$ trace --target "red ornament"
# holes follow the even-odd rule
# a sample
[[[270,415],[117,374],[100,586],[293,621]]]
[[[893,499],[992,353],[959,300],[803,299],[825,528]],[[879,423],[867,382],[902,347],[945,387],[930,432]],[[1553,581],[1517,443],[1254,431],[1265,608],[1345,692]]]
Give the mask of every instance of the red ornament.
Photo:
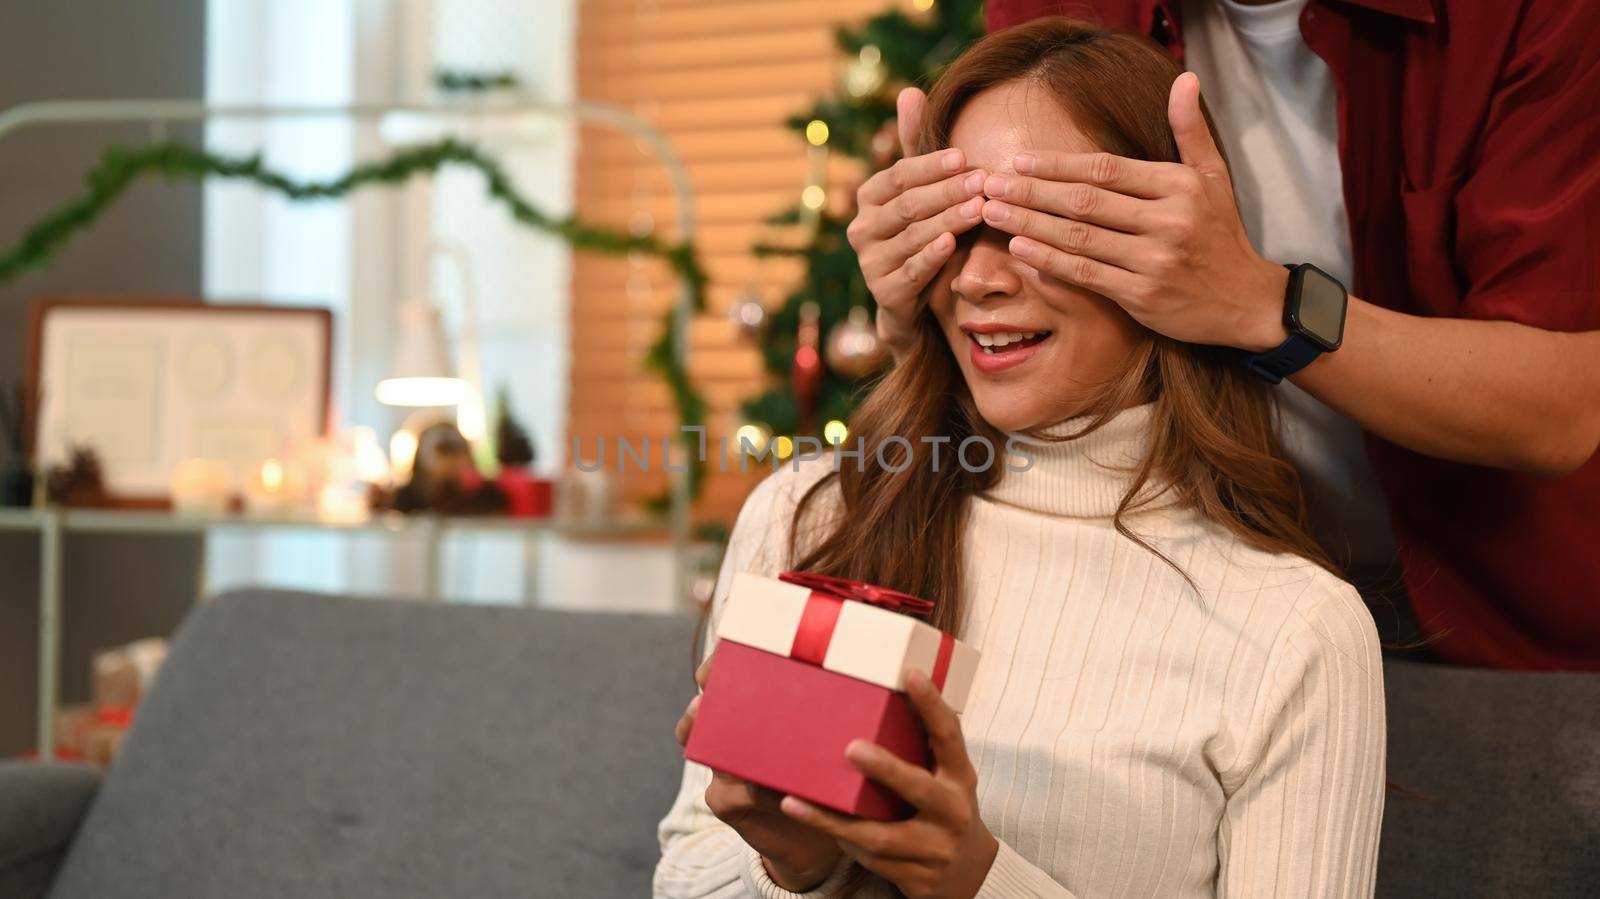
[[[867,309],[862,306],[851,307],[848,319],[834,326],[829,336],[825,355],[828,367],[835,372],[848,378],[863,378],[887,361],[888,354],[879,339]]]
[[[791,387],[795,394],[797,407],[802,421],[809,421],[815,414],[818,390],[823,374],[823,365],[818,346],[820,341],[820,309],[815,302],[806,302],[801,306],[796,351],[791,372]]]

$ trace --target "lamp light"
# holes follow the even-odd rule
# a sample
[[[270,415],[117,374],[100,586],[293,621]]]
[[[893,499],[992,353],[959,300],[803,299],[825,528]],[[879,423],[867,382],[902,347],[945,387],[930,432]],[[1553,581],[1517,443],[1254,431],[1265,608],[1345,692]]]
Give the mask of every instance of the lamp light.
[[[382,404],[400,406],[448,406],[460,404],[469,392],[467,383],[454,375],[448,358],[438,310],[424,300],[411,300],[401,306],[389,377],[379,382],[376,388],[376,397]]]

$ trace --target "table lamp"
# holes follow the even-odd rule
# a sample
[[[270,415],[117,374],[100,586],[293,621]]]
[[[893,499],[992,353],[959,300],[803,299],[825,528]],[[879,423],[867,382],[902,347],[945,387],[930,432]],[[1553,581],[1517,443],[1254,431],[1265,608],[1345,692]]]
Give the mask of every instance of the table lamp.
[[[426,300],[416,299],[404,303],[398,311],[398,327],[392,356],[389,376],[376,385],[376,399],[387,405],[416,407],[457,406],[469,395],[469,384],[455,375],[449,361],[438,310]]]
[[[458,368],[451,366],[438,306],[426,297],[409,300],[399,307],[389,375],[376,386],[376,398],[385,405],[419,407],[419,412],[411,417],[391,442],[391,454],[398,470],[409,468],[409,455],[423,424],[437,420],[421,409],[455,406],[457,428],[472,446],[481,470],[492,471],[493,462],[488,433],[477,335],[475,286],[465,246],[435,237],[422,255],[422,283],[430,284],[432,262],[443,256],[454,262],[461,285],[461,319]]]

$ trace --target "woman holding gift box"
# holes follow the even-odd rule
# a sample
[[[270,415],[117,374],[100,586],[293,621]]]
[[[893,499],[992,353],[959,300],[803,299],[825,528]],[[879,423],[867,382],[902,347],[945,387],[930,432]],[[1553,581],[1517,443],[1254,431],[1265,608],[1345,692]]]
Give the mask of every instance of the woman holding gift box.
[[[1385,777],[1382,670],[1371,616],[1309,536],[1298,476],[1274,433],[1271,390],[1226,350],[1180,343],[1146,330],[1109,299],[1040,273],[999,225],[1030,212],[985,196],[1033,196],[1032,208],[1097,202],[1131,231],[1162,226],[1159,212],[1086,187],[1037,179],[1052,167],[1116,156],[1146,161],[1125,190],[1177,204],[1213,203],[1228,189],[1226,169],[1196,106],[1181,149],[1168,122],[1168,94],[1181,70],[1148,41],[1064,19],[1046,19],[986,38],[950,67],[931,95],[918,154],[867,181],[851,233],[875,291],[907,290],[921,297],[907,348],[850,423],[862,452],[809,463],[770,477],[748,499],[733,533],[712,613],[720,616],[733,573],[807,570],[887,587],[934,601],[933,622],[982,653],[959,719],[922,677],[909,678],[910,699],[930,734],[931,772],[858,741],[845,752],[851,764],[914,806],[912,818],[888,823],[849,818],[688,763],[678,800],[662,824],[657,896],[1206,897],[1220,895],[1371,896]],[[963,465],[957,449],[979,437],[995,447],[1020,439],[1022,464]],[[1180,150],[1220,160],[1211,176],[1179,164]],[[692,733],[698,700],[679,723],[679,740]]]

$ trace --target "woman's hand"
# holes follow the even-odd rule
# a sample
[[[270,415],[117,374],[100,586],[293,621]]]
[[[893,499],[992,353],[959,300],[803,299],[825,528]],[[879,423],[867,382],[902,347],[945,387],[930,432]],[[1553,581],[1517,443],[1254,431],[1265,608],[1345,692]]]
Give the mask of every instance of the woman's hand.
[[[1187,73],[1174,81],[1169,100],[1169,118],[1183,163],[1137,161],[1105,153],[1068,153],[1033,150],[1018,155],[1012,163],[1018,175],[991,175],[986,184],[985,223],[1013,235],[1009,250],[1019,259],[1042,272],[1107,296],[1149,329],[1183,342],[1232,346],[1260,353],[1285,340],[1281,309],[1289,275],[1283,267],[1263,259],[1250,244],[1238,212],[1227,168],[1200,112],[1198,79]]]
[[[858,212],[846,232],[878,308],[876,319],[878,335],[898,354],[912,337],[918,296],[955,251],[955,237],[981,222],[983,171],[966,171],[962,151],[953,149],[917,156],[912,155],[926,100],[921,91],[907,87],[898,97],[898,128],[904,158],[867,180],[857,192]]]
[[[908,694],[927,728],[936,768],[931,772],[902,760],[881,747],[863,740],[851,742],[846,757],[869,778],[897,793],[918,810],[914,818],[902,822],[884,823],[854,818],[818,808],[791,796],[782,801],[783,812],[836,838],[845,852],[869,870],[892,883],[910,899],[970,899],[981,889],[1000,847],[979,816],[976,772],[968,756],[958,719],[923,673],[913,672],[908,679]]]
[[[763,857],[769,875],[778,886],[793,892],[804,892],[822,883],[837,866],[842,855],[839,845],[831,836],[785,815],[779,809],[780,794],[714,770],[711,783],[705,794],[705,801],[714,815],[735,830],[743,840]],[[686,746],[700,700],[698,694],[689,703],[675,730],[679,744]],[[704,689],[711,663],[709,659],[696,671],[696,682]]]

